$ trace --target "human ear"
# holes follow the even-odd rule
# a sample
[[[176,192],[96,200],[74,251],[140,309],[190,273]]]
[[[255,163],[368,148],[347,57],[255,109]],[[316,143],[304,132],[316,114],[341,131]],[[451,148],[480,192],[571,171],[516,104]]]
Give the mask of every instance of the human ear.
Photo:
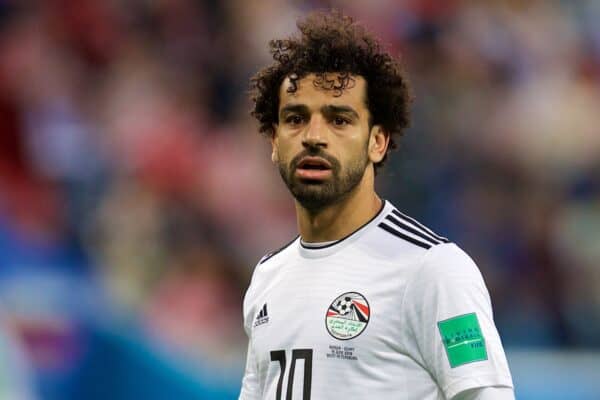
[[[374,164],[381,162],[385,156],[389,143],[389,134],[384,131],[380,125],[375,125],[371,128],[369,140],[368,151],[370,161]]]
[[[275,126],[273,129],[270,139],[271,144],[272,148],[271,159],[273,163],[277,164],[279,160],[278,147],[278,142],[276,132],[277,127]]]

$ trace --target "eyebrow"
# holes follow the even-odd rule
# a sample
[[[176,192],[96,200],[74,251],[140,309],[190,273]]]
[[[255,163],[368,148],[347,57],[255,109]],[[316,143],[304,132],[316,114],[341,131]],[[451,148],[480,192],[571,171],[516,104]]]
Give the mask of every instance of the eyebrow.
[[[308,114],[309,110],[307,106],[302,104],[289,104],[285,106],[280,110],[280,115],[283,115],[287,113],[295,113]]]
[[[321,108],[321,112],[324,114],[348,114],[352,117],[356,119],[360,119],[358,114],[353,108],[349,106],[337,105],[326,105],[322,107]]]
[[[325,105],[320,108],[321,113],[326,114],[348,114],[354,118],[359,120],[359,115],[352,107],[343,105]],[[289,104],[281,108],[280,115],[284,115],[286,113],[297,113],[308,114],[310,113],[309,109],[306,105],[300,104]]]

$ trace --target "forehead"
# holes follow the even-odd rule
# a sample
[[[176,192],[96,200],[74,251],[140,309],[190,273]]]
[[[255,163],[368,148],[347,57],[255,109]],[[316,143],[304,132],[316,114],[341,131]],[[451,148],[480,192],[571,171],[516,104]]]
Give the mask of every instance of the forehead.
[[[310,107],[326,104],[339,105],[347,105],[352,107],[358,111],[366,108],[366,82],[363,77],[356,75],[348,75],[344,90],[334,89],[341,84],[340,77],[344,77],[338,73],[325,73],[320,75],[314,74],[310,74],[293,82],[287,76],[280,87],[279,94],[280,101],[279,109],[289,103],[298,103],[305,104]],[[296,91],[289,91],[295,85]]]

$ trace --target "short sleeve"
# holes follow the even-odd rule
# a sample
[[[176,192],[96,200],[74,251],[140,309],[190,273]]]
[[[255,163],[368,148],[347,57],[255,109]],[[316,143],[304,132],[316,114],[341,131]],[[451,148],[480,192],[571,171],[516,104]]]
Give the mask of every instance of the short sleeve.
[[[238,400],[258,400],[260,397],[259,386],[259,382],[257,372],[257,362],[254,356],[254,352],[252,348],[252,343],[250,339],[248,346],[246,366],[242,382],[242,386],[240,395]]]
[[[429,371],[446,397],[450,399],[465,390],[482,387],[496,386],[513,388],[512,381],[501,341],[493,320],[491,301],[480,271],[470,257],[453,243],[437,245],[427,252],[420,267],[408,281],[403,300],[403,313],[408,334],[404,339],[407,352]]]
[[[464,391],[455,397],[450,400],[515,400],[513,389],[508,387],[487,386],[479,388],[471,389]]]
[[[254,311],[251,304],[253,286],[252,281],[245,295],[243,303],[244,329],[249,339],[248,341],[246,365],[242,382],[241,392],[238,400],[256,400],[260,398],[258,372],[257,362],[253,348],[252,331],[252,318]]]

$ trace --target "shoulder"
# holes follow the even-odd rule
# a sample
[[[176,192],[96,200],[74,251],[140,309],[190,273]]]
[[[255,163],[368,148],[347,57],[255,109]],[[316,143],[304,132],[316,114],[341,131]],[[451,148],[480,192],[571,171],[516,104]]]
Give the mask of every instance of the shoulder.
[[[390,207],[384,218],[377,226],[399,239],[407,242],[426,250],[443,243],[450,243],[447,238],[436,233],[431,229],[426,226],[415,219],[405,214],[394,207]]]
[[[299,240],[299,236],[296,237],[278,249],[268,253],[261,258],[255,267],[250,284],[249,291],[254,286],[265,284],[271,281],[277,276],[281,269],[293,255],[294,243]]]
[[[260,259],[254,269],[251,280],[244,299],[244,308],[252,300],[253,294],[262,292],[264,288],[271,284],[276,278],[283,267],[292,255],[293,244],[299,239],[299,235],[278,249],[268,253]]]
[[[389,204],[383,215],[379,219],[366,242],[366,250],[370,254],[399,266],[405,266],[410,265],[413,272],[413,280],[424,282],[434,282],[438,280],[460,280],[468,277],[472,281],[482,281],[481,273],[472,258],[456,244],[441,234]]]
[[[451,243],[449,239],[436,232],[414,218],[402,212],[387,201],[387,204],[381,215],[377,220],[374,227],[370,232],[363,245],[370,254],[393,262],[396,260],[420,260],[433,249],[442,245]]]
[[[484,307],[491,307],[490,297],[481,272],[470,256],[454,243],[445,243],[429,250],[407,280],[407,288],[405,292],[405,302],[413,302],[415,308],[426,309],[430,310],[435,309],[440,312],[440,320],[451,315],[453,310],[455,315],[461,313],[458,311],[470,312],[474,309],[480,310]]]
[[[482,277],[480,271],[473,259],[462,249],[457,245],[453,243],[447,243],[431,249],[424,258],[421,268],[419,272],[421,279],[435,280],[438,279],[446,279],[459,280],[468,278],[481,281]]]
[[[298,235],[291,240],[287,243],[279,248],[268,253],[262,257],[259,261],[257,265],[257,267],[267,262],[272,259],[279,254],[284,252],[286,249],[290,248],[293,243],[300,238],[299,237]]]

